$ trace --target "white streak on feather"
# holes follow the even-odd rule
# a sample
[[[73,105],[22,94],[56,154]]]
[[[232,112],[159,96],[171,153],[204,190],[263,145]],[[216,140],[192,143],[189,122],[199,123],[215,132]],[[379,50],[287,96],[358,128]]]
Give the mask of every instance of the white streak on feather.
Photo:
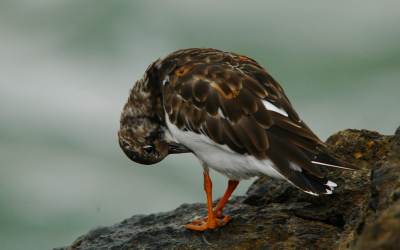
[[[302,168],[298,165],[295,163],[291,161],[289,161],[290,168],[296,171],[301,172],[302,172]]]
[[[222,111],[221,108],[218,108],[218,113],[220,117],[226,119],[226,117],[224,116]]]
[[[312,161],[313,165],[314,164],[326,166],[333,167],[341,169],[351,170],[355,170],[353,169],[341,166],[328,164],[315,161]]]
[[[333,187],[337,187],[337,184],[331,181],[329,181],[324,185],[326,185],[333,188]]]
[[[244,74],[246,74],[239,68],[235,67],[236,70]]]
[[[169,83],[169,76],[167,75],[164,79],[162,83],[163,87],[168,81]]]
[[[309,191],[308,191],[302,190],[307,193],[315,196],[319,196],[319,194]]]
[[[167,127],[162,126],[162,130],[163,128],[165,138],[169,141],[172,141],[177,142],[177,140],[173,137],[171,133],[168,129]]]

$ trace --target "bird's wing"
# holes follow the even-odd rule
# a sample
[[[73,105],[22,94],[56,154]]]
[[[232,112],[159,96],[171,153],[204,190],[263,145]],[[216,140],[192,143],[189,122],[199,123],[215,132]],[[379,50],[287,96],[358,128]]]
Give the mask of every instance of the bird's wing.
[[[167,73],[162,80],[164,88],[164,107],[169,117],[169,121],[183,131],[192,131],[198,134],[203,134],[216,143],[227,146],[232,150],[238,153],[251,155],[259,159],[270,158],[274,163],[276,168],[283,176],[288,177],[293,166],[297,166],[318,177],[322,177],[322,173],[309,159],[321,153],[320,148],[326,148],[318,138],[299,117],[279,84],[255,61],[245,56],[238,54],[209,49],[194,49],[175,52],[164,59],[161,64],[164,71],[168,68]]]

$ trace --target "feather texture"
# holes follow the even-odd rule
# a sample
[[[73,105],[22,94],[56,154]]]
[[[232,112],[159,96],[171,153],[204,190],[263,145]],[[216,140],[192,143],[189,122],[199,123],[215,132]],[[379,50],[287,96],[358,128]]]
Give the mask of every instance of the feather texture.
[[[214,144],[233,152],[243,155],[251,156],[260,161],[268,160],[272,162],[271,166],[283,177],[304,190],[316,194],[326,192],[332,189],[326,187],[327,180],[323,178],[322,174],[315,164],[354,170],[358,168],[353,165],[331,157],[328,150],[319,139],[300,118],[294,109],[279,83],[264,69],[255,61],[243,55],[211,49],[188,49],[175,52],[160,61],[158,65],[168,65],[169,69],[163,69],[161,77],[164,81],[163,97],[164,101],[164,107],[170,126],[175,126],[181,131],[189,131],[205,138]]]

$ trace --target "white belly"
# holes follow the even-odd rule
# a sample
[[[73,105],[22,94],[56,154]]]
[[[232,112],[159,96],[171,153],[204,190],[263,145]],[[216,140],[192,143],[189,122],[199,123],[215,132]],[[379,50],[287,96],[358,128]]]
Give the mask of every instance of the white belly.
[[[201,162],[205,164],[209,167],[233,180],[239,180],[248,179],[255,176],[269,176],[280,179],[286,179],[272,167],[273,164],[271,160],[267,159],[261,161],[250,155],[242,155],[231,150],[225,145],[219,145],[206,136],[201,134],[200,135],[190,131],[181,131],[176,126],[171,124],[168,117],[166,118],[168,129],[177,141],[191,149]]]

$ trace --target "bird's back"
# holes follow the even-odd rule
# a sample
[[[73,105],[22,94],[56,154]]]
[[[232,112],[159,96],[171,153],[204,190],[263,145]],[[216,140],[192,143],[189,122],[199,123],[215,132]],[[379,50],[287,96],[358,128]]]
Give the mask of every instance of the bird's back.
[[[330,152],[318,138],[300,118],[292,106],[281,86],[255,61],[243,55],[204,48],[180,50],[153,64],[160,72],[160,85],[163,90],[163,101],[166,114],[166,122],[173,135],[182,143],[191,148],[201,161],[221,172],[229,168],[229,163],[234,161],[228,159],[224,161],[227,166],[222,169],[213,167],[218,164],[209,164],[213,157],[205,152],[204,147],[196,147],[186,140],[191,140],[207,144],[212,148],[225,150],[226,154],[220,156],[226,158],[244,157],[249,164],[242,166],[243,172],[247,172],[249,176],[254,175],[263,164],[271,168],[281,176],[300,188],[311,193],[326,193],[328,180],[324,178],[322,174],[315,164],[355,170],[359,168],[330,156]],[[213,160],[220,165],[221,161]]]

